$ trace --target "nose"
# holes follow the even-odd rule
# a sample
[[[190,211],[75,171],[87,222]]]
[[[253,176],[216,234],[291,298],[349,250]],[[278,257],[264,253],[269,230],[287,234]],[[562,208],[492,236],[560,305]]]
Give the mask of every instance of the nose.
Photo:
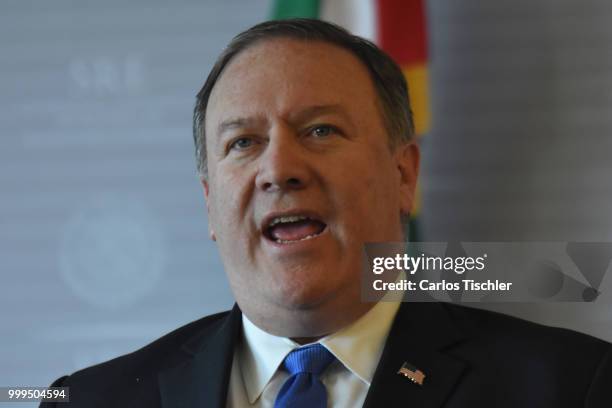
[[[263,154],[260,156],[260,160],[258,172],[256,179],[257,188],[266,192],[284,192],[294,190],[299,190],[305,188],[309,182],[310,176],[307,159],[303,147],[300,143],[296,134],[289,129],[286,128],[282,129],[275,129],[271,132],[268,143]]]

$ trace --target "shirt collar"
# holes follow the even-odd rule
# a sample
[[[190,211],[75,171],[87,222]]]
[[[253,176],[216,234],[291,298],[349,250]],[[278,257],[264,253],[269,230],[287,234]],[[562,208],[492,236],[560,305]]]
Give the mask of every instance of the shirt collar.
[[[369,386],[371,382],[385,344],[387,336],[400,303],[396,302],[380,301],[368,312],[352,324],[338,331],[319,340],[344,366]]]
[[[243,341],[238,350],[239,363],[246,392],[250,403],[253,404],[261,394],[268,383],[288,353],[300,345],[288,338],[275,336],[264,331],[251,322],[246,315],[243,314],[242,322],[243,328]]]
[[[395,315],[399,307],[399,302],[380,301],[373,308],[352,324],[338,331],[319,340],[344,366],[369,386],[372,379]],[[287,354],[301,345],[288,338],[275,336],[264,331],[255,325],[243,313],[243,341],[237,351],[246,393],[251,404],[257,400],[283,361]]]

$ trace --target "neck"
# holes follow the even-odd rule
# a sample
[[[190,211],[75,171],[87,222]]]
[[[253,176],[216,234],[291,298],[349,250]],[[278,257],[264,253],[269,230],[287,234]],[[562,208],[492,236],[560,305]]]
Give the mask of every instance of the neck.
[[[298,344],[305,344],[315,342],[324,337],[352,324],[369,311],[376,303],[360,303],[348,307],[337,307],[330,311],[314,310],[267,310],[263,313],[254,313],[241,305],[241,309],[256,326],[272,335],[290,338]]]
[[[295,337],[290,339],[301,345],[312,343],[316,342],[317,341],[321,338],[325,337],[327,334],[323,336],[311,337]]]

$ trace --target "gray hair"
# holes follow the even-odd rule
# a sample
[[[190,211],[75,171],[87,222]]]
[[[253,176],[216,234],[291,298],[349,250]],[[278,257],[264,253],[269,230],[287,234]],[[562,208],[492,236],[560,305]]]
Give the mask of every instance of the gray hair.
[[[193,133],[198,173],[203,177],[207,177],[207,160],[205,126],[206,110],[212,90],[227,64],[240,52],[260,41],[275,38],[290,38],[306,41],[319,41],[332,44],[349,51],[365,65],[369,72],[376,90],[384,123],[389,139],[390,149],[413,140],[414,134],[414,125],[406,81],[400,68],[390,57],[371,42],[360,37],[353,35],[343,28],[334,24],[314,19],[288,19],[269,21],[258,24],[234,37],[218,58],[210,72],[202,88],[197,95],[193,118]]]

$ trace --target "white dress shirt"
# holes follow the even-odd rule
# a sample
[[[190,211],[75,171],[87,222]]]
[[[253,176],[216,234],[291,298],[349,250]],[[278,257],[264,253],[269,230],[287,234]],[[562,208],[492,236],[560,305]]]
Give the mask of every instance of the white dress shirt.
[[[332,353],[337,358],[320,377],[328,392],[328,407],[341,408],[362,407],[385,344],[387,336],[399,306],[399,302],[389,302],[381,301],[354,323],[317,341]],[[300,345],[288,338],[273,336],[256,326],[243,314],[243,334],[233,358],[227,404],[228,408],[254,407],[261,408],[272,408],[279,391],[289,375],[282,367],[282,363],[287,354]]]

